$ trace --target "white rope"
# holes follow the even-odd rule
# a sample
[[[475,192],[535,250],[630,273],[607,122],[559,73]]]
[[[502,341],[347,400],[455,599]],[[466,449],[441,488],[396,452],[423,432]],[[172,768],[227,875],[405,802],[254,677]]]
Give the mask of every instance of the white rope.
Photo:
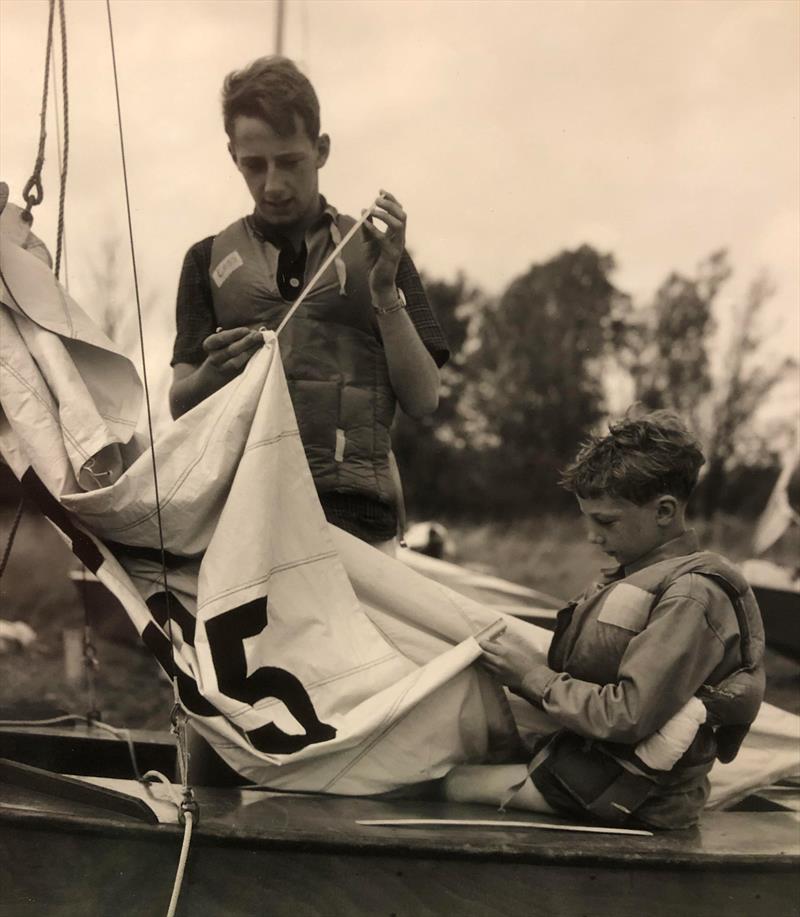
[[[56,129],[56,137],[58,170],[61,177],[64,173],[64,159],[62,154],[61,135],[61,127],[60,123],[58,95],[59,85],[56,70],[56,66],[54,45],[51,45],[51,69],[53,80],[53,91],[54,110]],[[64,268],[64,289],[69,293],[69,279],[67,249],[66,229],[64,227],[62,245]],[[64,28],[63,20],[60,27]]]
[[[356,233],[372,214],[375,203],[363,212],[360,218],[345,235],[327,258],[306,286],[276,329],[276,335],[280,335],[282,330],[302,303],[308,296],[324,273]]]
[[[183,880],[190,845],[191,835],[193,824],[193,816],[191,812],[185,812],[184,835],[180,855],[167,917],[174,917],[176,910]]]
[[[0,727],[31,727],[79,722],[85,724],[90,728],[95,727],[106,731],[118,738],[122,738],[127,744],[134,774],[137,781],[142,782],[142,777],[138,769],[135,748],[129,730],[123,727],[116,727],[98,720],[90,719],[86,715],[70,714],[45,719],[19,720],[0,720]]]
[[[148,770],[142,777],[142,781],[149,790],[148,783],[155,781],[160,782],[167,790],[172,802],[180,812],[182,799],[176,791],[171,781],[161,772],[154,770]]]
[[[148,781],[158,781],[165,787],[180,816],[182,813],[184,821],[184,834],[171,897],[166,917],[174,917],[181,891],[190,846],[192,830],[194,825],[194,817],[193,812],[184,808],[182,799],[176,791],[174,786],[168,778],[160,772],[151,769],[143,775],[143,781],[147,787]]]

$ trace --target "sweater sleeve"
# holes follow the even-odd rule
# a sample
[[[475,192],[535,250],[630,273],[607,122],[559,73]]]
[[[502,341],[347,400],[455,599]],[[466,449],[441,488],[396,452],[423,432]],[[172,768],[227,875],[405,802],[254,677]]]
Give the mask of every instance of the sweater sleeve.
[[[664,594],[653,610],[645,628],[630,640],[619,664],[617,681],[601,685],[575,678],[566,672],[556,672],[544,665],[535,667],[526,675],[520,693],[531,701],[538,704],[563,726],[586,737],[622,743],[636,743],[659,728],[692,697],[723,658],[726,646],[723,637],[712,623],[716,616],[709,616],[711,604],[727,601],[719,589],[704,577],[689,574],[678,579]]]

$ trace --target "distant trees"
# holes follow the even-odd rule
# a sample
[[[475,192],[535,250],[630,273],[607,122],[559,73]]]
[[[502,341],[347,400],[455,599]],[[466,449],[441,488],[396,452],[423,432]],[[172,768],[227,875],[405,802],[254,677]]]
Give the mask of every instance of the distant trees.
[[[634,319],[629,327],[626,352],[621,355],[633,378],[635,399],[651,409],[671,408],[686,418],[696,430],[699,426],[698,409],[712,389],[708,344],[709,337],[715,326],[712,310],[716,296],[731,273],[726,251],[717,251],[700,263],[696,277],[688,277],[672,272],[656,292],[653,302]]]
[[[491,502],[509,512],[527,513],[540,506],[562,502],[556,486],[558,469],[571,457],[578,443],[605,414],[602,370],[614,350],[631,305],[628,298],[611,281],[614,259],[586,245],[572,251],[564,251],[545,263],[532,265],[526,273],[512,282],[496,304],[484,309],[473,329],[474,346],[461,401],[462,414],[471,418],[489,470]]]
[[[721,380],[712,394],[711,415],[706,435],[707,469],[701,492],[703,513],[709,519],[723,502],[728,476],[742,467],[763,465],[767,462],[774,464],[774,454],[752,427],[757,412],[774,388],[790,374],[797,371],[797,364],[787,357],[770,366],[753,358],[758,356],[765,338],[759,327],[764,305],[774,292],[774,288],[767,276],[763,275],[752,282],[742,305],[736,310],[731,338],[725,356]],[[749,444],[750,455],[744,451]],[[752,450],[756,440],[756,455]]]
[[[395,431],[395,445],[412,514],[494,517],[528,516],[561,505],[565,499],[557,487],[558,473],[587,434],[600,428],[608,413],[605,382],[611,372],[628,378],[634,398],[651,408],[668,407],[680,412],[704,440],[708,467],[700,496],[704,513],[713,514],[724,498],[726,481],[735,473],[740,487],[741,467],[754,459],[742,456],[742,443],[760,442],[752,424],[760,405],[793,365],[789,360],[767,367],[758,358],[765,340],[758,323],[763,307],[774,291],[765,277],[756,280],[739,308],[722,367],[712,359],[711,344],[719,295],[732,273],[726,250],[715,251],[701,262],[693,275],[671,272],[648,304],[635,308],[630,297],[613,283],[614,257],[585,245],[560,253],[513,280],[501,296],[492,301],[460,275],[453,283],[426,280],[429,296],[448,337],[454,357],[443,371],[443,392],[439,412],[419,424],[401,417]],[[769,449],[761,442],[759,463],[771,461]]]
[[[455,284],[427,284],[431,300],[445,327],[456,331],[450,342],[454,353],[453,366],[444,370],[442,408],[420,428],[403,419],[398,425],[395,441],[410,506],[419,508],[422,498],[427,512],[454,510],[476,514],[527,515],[538,509],[564,502],[556,486],[558,470],[605,413],[602,371],[624,337],[631,300],[612,284],[613,258],[586,245],[572,251],[565,251],[514,280],[496,303],[489,301],[459,277]],[[427,427],[436,443],[433,447],[423,434]]]
[[[733,273],[726,250],[717,251],[701,261],[693,278],[672,272],[659,289],[649,307],[641,311],[629,329],[626,363],[634,382],[635,398],[650,408],[668,407],[680,413],[703,440],[707,461],[698,495],[699,508],[708,519],[717,511],[725,495],[727,478],[744,467],[774,462],[774,458],[753,428],[753,420],[771,391],[795,365],[787,359],[770,368],[757,359],[765,340],[758,323],[765,304],[775,291],[766,275],[752,282],[743,302],[729,318],[731,333],[721,366],[713,374],[709,351],[712,334],[716,329],[713,305]],[[744,444],[749,445],[751,455],[743,456]]]

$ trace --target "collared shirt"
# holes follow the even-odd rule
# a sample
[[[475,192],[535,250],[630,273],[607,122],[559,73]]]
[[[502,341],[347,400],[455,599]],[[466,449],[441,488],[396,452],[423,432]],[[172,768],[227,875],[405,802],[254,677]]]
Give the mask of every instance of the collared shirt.
[[[275,227],[266,222],[256,211],[247,218],[255,236],[262,242],[268,242],[278,249],[279,254],[276,272],[276,280],[281,297],[287,301],[294,301],[300,294],[303,284],[308,253],[307,245],[304,238],[297,250],[293,243]],[[335,210],[320,196],[321,212],[308,229],[312,231],[332,222],[336,215]]]
[[[541,707],[567,729],[589,738],[633,744],[657,730],[706,683],[713,683],[739,666],[740,636],[735,610],[725,592],[707,576],[690,572],[677,578],[652,605],[652,601],[638,604],[624,591],[613,600],[614,590],[625,584],[625,578],[654,564],[695,553],[698,548],[695,533],[690,530],[649,553],[586,593],[554,637],[548,665],[536,665],[525,675],[520,694]]]

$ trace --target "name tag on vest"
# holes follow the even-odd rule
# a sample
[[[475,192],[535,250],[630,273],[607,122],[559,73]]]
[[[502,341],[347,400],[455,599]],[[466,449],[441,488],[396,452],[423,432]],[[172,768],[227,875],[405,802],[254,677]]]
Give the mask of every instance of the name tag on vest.
[[[610,624],[635,633],[640,633],[647,625],[654,599],[653,595],[645,590],[627,583],[619,583],[611,588],[606,597],[597,619],[600,622]]]
[[[220,288],[230,275],[243,264],[243,260],[238,251],[234,250],[221,260],[212,273],[212,277],[218,288]]]

